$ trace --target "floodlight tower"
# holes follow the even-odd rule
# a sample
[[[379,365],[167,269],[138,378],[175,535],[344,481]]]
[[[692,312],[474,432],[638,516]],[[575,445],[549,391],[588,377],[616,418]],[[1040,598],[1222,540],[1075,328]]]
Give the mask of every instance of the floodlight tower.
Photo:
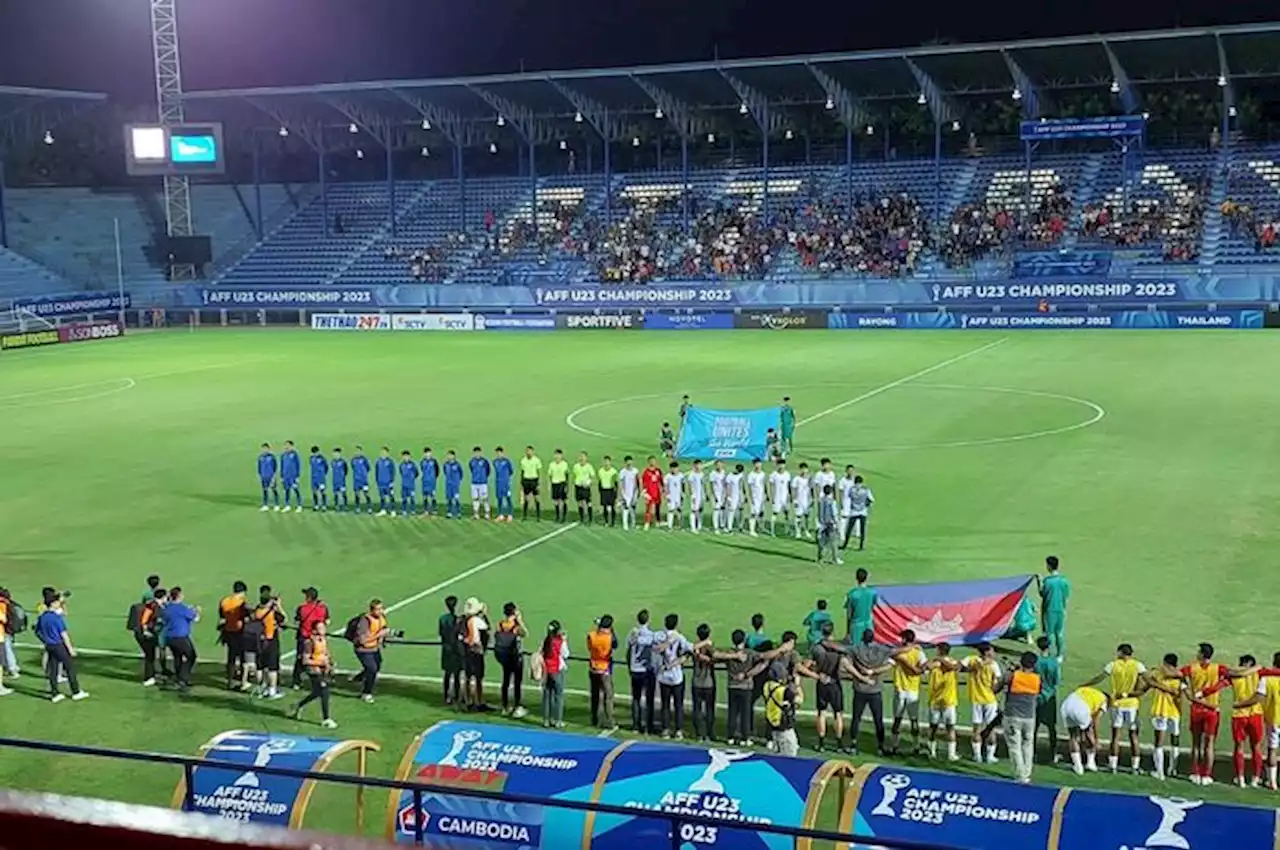
[[[185,121],[176,6],[177,0],[151,0],[151,30],[159,122],[167,127],[180,126]],[[193,235],[189,178],[185,176],[164,176],[164,186],[167,235],[173,237]],[[172,280],[193,280],[196,276],[196,268],[191,264],[173,265],[171,272]]]

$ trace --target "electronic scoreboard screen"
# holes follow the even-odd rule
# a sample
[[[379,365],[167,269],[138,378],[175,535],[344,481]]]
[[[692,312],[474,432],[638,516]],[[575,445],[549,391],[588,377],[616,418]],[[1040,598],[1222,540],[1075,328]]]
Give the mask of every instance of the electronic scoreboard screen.
[[[144,125],[133,124],[125,126],[125,142],[128,174],[136,176],[147,176],[221,174],[225,172],[225,157],[222,124],[217,122],[184,124],[180,126]]]

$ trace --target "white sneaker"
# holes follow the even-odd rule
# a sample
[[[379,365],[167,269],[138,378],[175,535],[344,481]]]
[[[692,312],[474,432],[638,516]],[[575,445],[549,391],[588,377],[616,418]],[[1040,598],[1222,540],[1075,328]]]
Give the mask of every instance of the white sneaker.
[[[837,556],[835,562],[838,565],[843,565],[844,563],[842,557]]]
[[[81,701],[85,699],[89,698],[90,694],[83,691],[79,691],[72,695],[71,699],[74,701]]]
[[[11,694],[15,692],[11,689],[0,685],[0,697],[11,695]]]
[[[382,517],[387,516],[387,511],[384,509],[378,511],[377,516],[378,516]]]
[[[1256,789],[1260,789],[1264,787],[1262,780],[1256,776],[1250,781],[1250,787]]]
[[[150,687],[155,686],[156,682],[156,678],[148,678],[141,683],[143,687]]]
[[[327,718],[329,719],[324,719],[321,723],[322,727],[329,729],[333,729],[337,728],[338,724],[331,718]]]
[[[1235,777],[1234,783],[1237,787],[1242,789],[1246,787],[1246,782],[1244,777]]]
[[[282,508],[280,505],[276,504],[273,508],[274,512],[281,512]]]
[[[511,716],[515,719],[522,719],[528,715],[527,709],[522,706],[519,706],[514,709]]]
[[[61,693],[51,695],[50,702],[56,704],[61,702],[65,700],[66,696]]]
[[[1202,778],[1201,784],[1207,786],[1214,785],[1214,779],[1210,776],[1206,776]]]
[[[268,512],[270,509],[268,505],[265,504],[260,507],[260,512]]]
[[[759,536],[757,531],[752,530],[751,532],[750,530],[750,536],[753,537],[757,537]]]
[[[266,696],[267,699],[272,700],[278,700],[284,698],[284,694],[278,690],[274,690],[269,692]]]
[[[1188,778],[1191,783],[1197,785],[1202,785],[1202,779],[1199,775],[1193,774],[1188,777]]]
[[[286,504],[286,505],[281,508],[282,512],[283,512],[287,513],[292,511],[292,507],[291,506]]]
[[[374,697],[369,694],[365,694],[361,696],[361,700],[366,703],[370,703],[370,704],[374,702]]]
[[[1000,760],[996,755],[987,756],[986,763],[991,764],[998,764]]]

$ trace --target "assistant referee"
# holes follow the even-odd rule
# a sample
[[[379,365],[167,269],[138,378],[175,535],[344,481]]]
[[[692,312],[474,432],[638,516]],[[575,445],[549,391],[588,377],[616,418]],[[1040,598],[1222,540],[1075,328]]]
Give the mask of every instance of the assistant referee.
[[[522,497],[522,519],[528,520],[530,503],[534,504],[536,520],[541,521],[540,488],[540,479],[543,463],[536,454],[533,445],[528,445],[525,449],[524,456],[519,459],[520,481]]]

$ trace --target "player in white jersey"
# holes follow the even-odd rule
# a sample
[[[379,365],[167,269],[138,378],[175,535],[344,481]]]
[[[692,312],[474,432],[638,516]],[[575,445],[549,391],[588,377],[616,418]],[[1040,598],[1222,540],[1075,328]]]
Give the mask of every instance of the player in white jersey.
[[[638,481],[639,471],[635,466],[631,454],[624,457],[624,465],[619,471],[619,494],[621,499],[622,525],[624,531],[635,527],[636,509],[639,491]]]
[[[719,534],[726,527],[727,489],[727,475],[722,461],[716,461],[709,477],[713,506],[713,527],[715,534]]]
[[[732,533],[736,526],[739,512],[741,507],[744,472],[744,464],[736,464],[733,471],[727,475],[725,480],[726,488],[725,517],[724,530]]]
[[[751,536],[758,536],[758,524],[763,517],[766,499],[766,491],[767,477],[763,469],[761,461],[755,460],[751,471],[747,476],[747,488],[750,501],[749,532]]]
[[[791,474],[787,469],[785,460],[779,460],[776,465],[776,469],[769,477],[769,490],[771,506],[770,521],[770,534],[776,537],[776,524],[780,515],[785,520],[790,518]]]
[[[666,492],[668,528],[673,529],[678,525],[683,511],[684,483],[684,476],[677,461],[672,461],[669,465],[669,471],[664,481]]]
[[[807,463],[801,463],[796,474],[791,481],[794,524],[794,534],[797,539],[807,536],[809,531],[808,525],[812,504],[812,484]]]
[[[840,530],[841,540],[846,540],[852,514],[849,499],[849,495],[854,486],[855,470],[854,465],[846,465],[845,474],[839,481],[837,485],[838,503],[840,507],[840,518],[841,525]]]
[[[702,514],[702,509],[705,493],[704,477],[701,460],[695,460],[691,470],[685,477],[689,498],[689,527],[694,534],[701,532]]]
[[[836,482],[836,475],[832,467],[832,463],[830,458],[823,457],[820,462],[820,469],[812,476],[813,494],[813,500],[816,503],[823,492],[824,487],[831,486],[834,494]]]

